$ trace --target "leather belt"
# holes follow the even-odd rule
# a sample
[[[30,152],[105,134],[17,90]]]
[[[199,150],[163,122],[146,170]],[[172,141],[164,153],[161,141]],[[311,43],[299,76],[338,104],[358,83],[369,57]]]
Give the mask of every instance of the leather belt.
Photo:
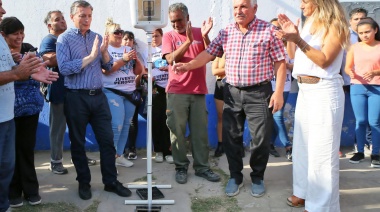
[[[102,93],[102,89],[67,89],[68,92],[78,93],[85,94],[92,96],[94,95],[98,95]]]
[[[297,82],[303,84],[301,83],[310,84],[317,84],[321,79],[321,78],[313,76],[297,76]]]
[[[237,89],[242,90],[247,90],[252,88],[259,87],[263,85],[267,84],[271,81],[270,80],[266,80],[264,81],[263,81],[259,83],[253,85],[240,87],[236,86]]]

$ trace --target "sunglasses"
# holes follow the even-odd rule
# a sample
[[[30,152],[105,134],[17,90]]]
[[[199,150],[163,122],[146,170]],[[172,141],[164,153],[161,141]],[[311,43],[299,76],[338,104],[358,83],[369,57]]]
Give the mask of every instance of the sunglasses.
[[[124,31],[119,29],[117,30],[116,30],[112,33],[115,35],[121,35],[125,32]]]

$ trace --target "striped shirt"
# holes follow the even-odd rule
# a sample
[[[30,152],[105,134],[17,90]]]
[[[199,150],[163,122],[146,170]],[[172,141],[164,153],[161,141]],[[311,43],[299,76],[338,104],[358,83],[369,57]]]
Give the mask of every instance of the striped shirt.
[[[79,29],[73,28],[66,31],[59,36],[57,42],[57,60],[59,69],[61,73],[65,78],[65,87],[69,89],[97,89],[102,88],[103,84],[102,79],[102,68],[108,71],[112,68],[113,62],[112,56],[110,56],[110,60],[108,63],[104,64],[102,60],[102,56],[99,50],[98,57],[85,67],[81,69],[83,57],[90,55],[95,38],[97,34],[89,29],[84,36],[80,33]],[[102,37],[98,34],[100,48]]]
[[[225,65],[225,70],[227,82],[232,85],[238,87],[250,86],[273,78],[274,62],[280,61],[285,59],[284,43],[275,37],[275,27],[269,23],[256,18],[248,25],[248,30],[245,34],[241,32],[237,23],[231,24],[224,29],[220,30],[218,36],[211,42],[206,51],[213,56],[222,57],[223,53],[225,53],[226,62]]]

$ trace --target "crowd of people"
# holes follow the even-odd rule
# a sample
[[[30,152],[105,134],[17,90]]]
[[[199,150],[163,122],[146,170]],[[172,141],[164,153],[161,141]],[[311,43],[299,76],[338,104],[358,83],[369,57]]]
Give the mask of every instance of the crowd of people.
[[[255,17],[258,7],[257,0],[233,0],[233,14],[235,21],[219,31],[218,35],[211,41],[208,35],[213,26],[213,18],[207,18],[200,27],[192,27],[188,9],[182,2],[169,5],[168,16],[173,30],[166,32],[157,28],[152,35],[152,71],[153,81],[152,134],[156,163],[167,162],[174,165],[176,183],[187,184],[190,161],[187,155],[187,142],[191,142],[192,165],[196,175],[211,182],[219,182],[221,177],[210,169],[209,158],[206,100],[206,63],[213,61],[212,74],[216,76],[214,97],[218,116],[217,132],[218,141],[214,157],[226,155],[230,174],[224,193],[230,197],[238,195],[243,184],[243,159],[245,152],[243,141],[244,124],[247,120],[251,138],[249,164],[251,168],[250,179],[250,192],[253,197],[262,197],[266,192],[264,177],[270,155],[280,157],[273,144],[278,138],[285,148],[287,159],[293,162],[293,195],[284,201],[291,207],[305,207],[305,211],[340,211],[339,196],[339,169],[340,139],[344,114],[345,92],[349,92],[356,121],[355,128],[357,151],[349,161],[356,164],[365,159],[364,150],[369,133],[372,146],[371,167],[380,168],[379,154],[380,146],[380,111],[376,105],[380,104],[380,37],[379,26],[362,7],[351,10],[348,21],[338,0],[303,0],[300,7],[306,19],[299,30],[299,21],[293,23],[284,13],[268,22]],[[124,29],[111,18],[106,19],[105,33],[100,34],[91,30],[93,8],[89,2],[81,0],[72,3],[69,15],[75,27],[68,29],[62,11],[49,11],[44,20],[49,32],[41,42],[39,51],[32,45],[24,42],[24,24],[14,16],[3,18],[5,11],[0,0],[0,43],[2,50],[0,64],[0,172],[0,212],[7,211],[9,207],[22,207],[24,198],[32,205],[40,205],[39,185],[34,164],[34,151],[39,114],[42,109],[44,99],[39,86],[47,86],[46,100],[50,103],[49,134],[51,150],[50,169],[54,174],[63,175],[69,172],[63,165],[63,145],[66,123],[69,131],[71,157],[77,176],[79,197],[84,200],[92,199],[90,165],[96,164],[96,160],[87,157],[85,149],[86,126],[90,123],[99,146],[101,175],[105,190],[127,198],[132,192],[117,180],[117,167],[132,167],[136,158],[137,114],[145,115],[147,87],[148,62],[146,53],[138,50],[134,34]],[[294,120],[294,137],[291,143],[284,122],[284,109],[293,79],[297,80],[299,89]]]

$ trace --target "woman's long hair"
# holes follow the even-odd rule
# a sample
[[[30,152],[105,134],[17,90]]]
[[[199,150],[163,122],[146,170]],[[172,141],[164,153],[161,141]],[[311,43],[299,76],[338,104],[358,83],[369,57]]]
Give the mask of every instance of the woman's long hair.
[[[350,43],[350,37],[349,26],[346,18],[345,13],[341,5],[338,0],[310,0],[316,5],[316,9],[311,17],[313,19],[313,23],[312,28],[316,31],[313,33],[317,33],[323,31],[322,43],[329,32],[329,29],[334,28],[338,32],[338,36],[340,39],[340,45],[344,48],[348,47]]]

